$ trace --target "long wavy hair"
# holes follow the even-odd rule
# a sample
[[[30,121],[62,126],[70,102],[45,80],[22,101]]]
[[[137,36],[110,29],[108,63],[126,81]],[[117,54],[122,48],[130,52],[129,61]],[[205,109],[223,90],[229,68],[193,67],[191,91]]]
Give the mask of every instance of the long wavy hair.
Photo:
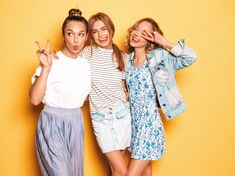
[[[128,29],[127,38],[125,48],[126,46],[126,52],[129,53],[133,51],[134,51],[134,49],[130,44],[130,37],[131,33],[133,30],[134,29],[141,23],[145,21],[145,22],[149,22],[152,25],[153,31],[156,31],[162,35],[163,35],[163,33],[159,26],[157,22],[151,18],[144,18],[137,21],[137,22]],[[150,51],[159,47],[162,47],[156,43],[152,42],[149,42],[146,47],[146,51]]]
[[[92,34],[92,30],[93,26],[96,21],[100,20],[104,23],[106,27],[109,32],[110,36],[113,38],[115,32],[115,28],[114,24],[111,19],[107,14],[101,12],[97,12],[99,13],[92,15],[88,21],[89,25],[89,45],[96,45],[93,39]],[[117,68],[119,71],[123,71],[125,66],[123,56],[123,51],[112,41],[113,54],[113,58],[115,58],[118,65]]]

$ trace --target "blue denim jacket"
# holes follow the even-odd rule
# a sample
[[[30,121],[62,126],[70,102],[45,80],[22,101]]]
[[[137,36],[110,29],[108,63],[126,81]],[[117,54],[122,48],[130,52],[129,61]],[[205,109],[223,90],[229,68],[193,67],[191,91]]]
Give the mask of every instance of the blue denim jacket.
[[[165,115],[167,120],[171,119],[176,116],[182,113],[187,108],[180,93],[175,79],[175,72],[178,70],[189,66],[195,62],[197,55],[192,49],[185,47],[184,40],[180,40],[171,50],[170,52],[162,48],[158,48],[147,53],[147,59],[150,72],[151,72],[153,83],[157,93],[157,98],[162,109]],[[131,66],[133,60],[134,54],[133,52],[129,54],[129,59],[127,69]]]

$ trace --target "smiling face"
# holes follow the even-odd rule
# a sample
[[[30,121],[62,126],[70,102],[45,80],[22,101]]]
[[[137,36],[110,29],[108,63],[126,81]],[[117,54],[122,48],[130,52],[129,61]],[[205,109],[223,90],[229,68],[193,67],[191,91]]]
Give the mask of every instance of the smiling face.
[[[64,39],[65,45],[63,49],[64,54],[70,57],[74,58],[78,57],[77,56],[83,48],[85,43],[87,39],[87,36],[86,27],[84,24],[84,23],[76,21],[70,21],[66,26],[64,30]]]
[[[91,26],[91,33],[93,40],[97,46],[101,47],[102,48],[111,49],[112,47],[112,36],[103,21],[99,20],[98,20],[94,22],[93,26]]]
[[[143,32],[146,31],[150,33],[153,33],[153,28],[152,24],[146,21],[143,21],[141,22],[135,26],[133,28],[130,33],[129,41],[131,46],[131,47],[136,48],[145,48],[149,42],[145,39],[141,36],[143,36]]]

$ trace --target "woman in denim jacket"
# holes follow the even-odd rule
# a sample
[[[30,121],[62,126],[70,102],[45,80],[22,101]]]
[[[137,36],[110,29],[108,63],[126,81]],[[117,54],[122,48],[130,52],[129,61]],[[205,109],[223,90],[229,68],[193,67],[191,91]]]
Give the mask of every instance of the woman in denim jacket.
[[[176,46],[163,37],[163,34],[157,23],[152,18],[145,18],[136,22],[128,31],[128,42],[127,47],[129,55],[129,61],[126,72],[126,82],[129,94],[132,123],[132,133],[130,150],[131,152],[131,159],[128,170],[128,176],[138,176],[142,175],[147,176],[151,176],[152,171],[151,166],[151,160],[157,160],[163,156],[164,156],[165,150],[164,131],[162,121],[157,107],[160,105],[167,119],[170,119],[181,113],[185,110],[185,105],[177,87],[175,79],[175,73],[176,71],[192,64],[196,58],[195,52],[191,49],[184,46],[184,41],[180,40]]]

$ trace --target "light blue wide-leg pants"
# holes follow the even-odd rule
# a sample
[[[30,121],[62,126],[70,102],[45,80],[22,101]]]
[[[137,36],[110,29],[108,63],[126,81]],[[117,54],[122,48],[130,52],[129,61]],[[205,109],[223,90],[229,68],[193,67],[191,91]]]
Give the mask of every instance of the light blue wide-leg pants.
[[[82,112],[80,108],[74,109],[64,109],[45,106],[40,115],[39,120],[37,125],[36,138],[36,146],[37,154],[42,175],[45,176],[84,176],[84,138],[83,119]]]

